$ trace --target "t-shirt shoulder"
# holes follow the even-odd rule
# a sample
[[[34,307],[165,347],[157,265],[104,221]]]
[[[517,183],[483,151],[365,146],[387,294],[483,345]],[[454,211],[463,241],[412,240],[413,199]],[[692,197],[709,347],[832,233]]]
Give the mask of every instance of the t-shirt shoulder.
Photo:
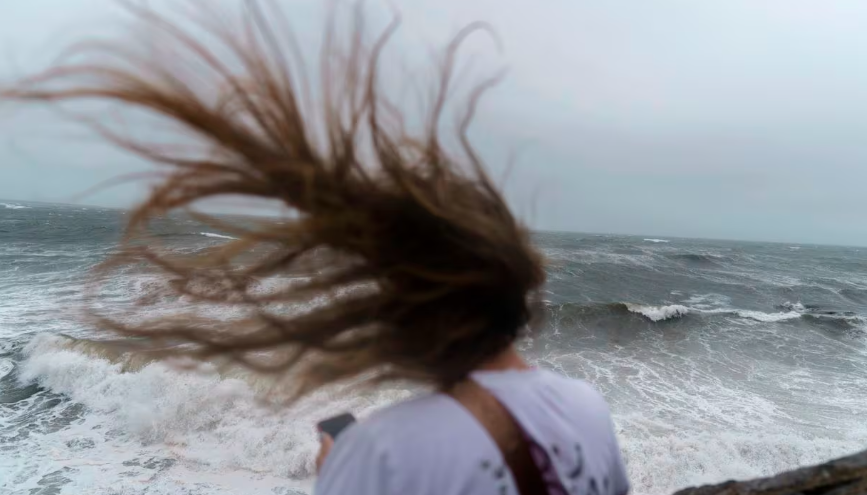
[[[463,493],[463,487],[477,485],[479,474],[472,468],[486,459],[498,460],[501,456],[496,446],[474,420],[458,403],[444,395],[432,394],[405,401],[376,412],[363,421],[350,427],[335,444],[322,469],[315,493],[319,495],[343,494],[348,493],[386,495],[390,494],[421,493],[421,487],[432,487],[437,489],[423,493]]]
[[[350,427],[335,444],[323,467],[315,494],[320,495],[347,493],[387,495],[401,493],[497,493],[503,480],[495,476],[503,469],[502,455],[487,433],[462,406],[449,397],[441,394],[428,394],[393,405],[376,412],[364,421]],[[557,469],[563,474],[574,472],[577,466],[584,466],[582,478],[570,481],[592,484],[598,482],[601,494],[622,495],[630,488],[617,444],[608,407],[600,392],[583,380],[571,379],[546,370],[534,370],[521,372],[474,373],[473,378],[500,399],[513,413],[528,433],[553,454],[559,465],[574,456],[566,442],[580,443],[588,457]],[[595,482],[587,475],[600,473]],[[425,491],[424,487],[437,489]]]

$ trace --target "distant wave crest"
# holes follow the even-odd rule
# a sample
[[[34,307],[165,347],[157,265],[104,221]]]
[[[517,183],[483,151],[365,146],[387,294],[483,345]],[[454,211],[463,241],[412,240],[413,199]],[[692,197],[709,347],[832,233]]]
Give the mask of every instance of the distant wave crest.
[[[223,239],[236,240],[237,238],[225,235],[218,234],[206,232],[200,232],[200,236],[201,235],[206,237]]]
[[[682,305],[653,306],[624,303],[629,312],[640,314],[654,322],[682,317],[690,312],[690,309]]]
[[[733,308],[711,308],[679,304],[655,305],[632,303],[570,303],[558,304],[547,302],[549,314],[558,326],[565,324],[582,326],[586,325],[603,328],[609,325],[619,325],[623,323],[623,318],[638,316],[652,323],[661,324],[686,317],[707,318],[724,317],[763,323],[773,323],[800,319],[806,323],[834,332],[852,333],[856,334],[867,333],[867,320],[853,313],[826,310],[797,302],[781,304],[776,312],[770,312]]]
[[[89,408],[89,415],[99,421],[117,425],[137,446],[169,441],[174,442],[173,457],[201,462],[200,453],[221,448],[244,453],[232,460],[234,469],[279,472],[288,477],[302,479],[310,476],[316,447],[315,438],[307,428],[298,428],[343,410],[351,410],[362,416],[379,402],[399,400],[410,395],[410,391],[396,390],[373,397],[361,393],[347,394],[336,401],[329,397],[311,398],[313,406],[292,415],[277,415],[257,401],[257,390],[274,390],[275,380],[270,377],[251,374],[241,368],[203,363],[195,373],[185,373],[163,362],[129,361],[139,354],[122,352],[135,347],[135,342],[96,342],[38,333],[26,346],[20,373],[22,383],[34,383],[55,393],[63,394]],[[117,455],[112,446],[97,442],[88,455]],[[219,462],[201,464],[202,468],[224,473],[228,469]]]
[[[649,238],[645,238],[647,239],[642,239],[646,242],[657,243],[667,243],[671,242],[669,240],[661,239]]]
[[[5,209],[11,209],[15,210],[20,209],[29,209],[30,207],[22,205],[7,203],[0,203],[0,207],[1,206],[5,207]]]
[[[801,313],[795,311],[771,313],[767,313],[759,311],[745,310],[730,311],[729,313],[733,313],[742,318],[750,319],[761,322],[775,322],[801,318]]]

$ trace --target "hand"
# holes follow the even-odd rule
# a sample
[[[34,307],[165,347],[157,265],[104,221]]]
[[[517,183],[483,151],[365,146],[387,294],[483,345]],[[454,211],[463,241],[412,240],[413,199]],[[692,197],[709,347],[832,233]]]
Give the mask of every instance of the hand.
[[[325,460],[333,445],[334,441],[332,437],[326,433],[320,433],[320,449],[316,459],[316,469],[317,475],[321,470],[322,466]]]

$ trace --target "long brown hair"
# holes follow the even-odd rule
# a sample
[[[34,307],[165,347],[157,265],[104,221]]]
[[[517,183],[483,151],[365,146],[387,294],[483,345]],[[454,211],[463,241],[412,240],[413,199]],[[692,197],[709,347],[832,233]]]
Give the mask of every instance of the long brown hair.
[[[451,152],[441,143],[440,128],[458,46],[478,25],[463,29],[446,48],[437,86],[424,125],[417,133],[409,130],[395,104],[384,97],[376,75],[381,53],[397,24],[393,22],[372,44],[366,45],[359,11],[346,50],[338,50],[333,21],[325,35],[320,86],[306,91],[295,43],[283,40],[260,7],[249,3],[239,30],[215,22],[198,24],[203,40],[152,11],[130,5],[137,17],[153,29],[151,35],[192,58],[158,55],[152,43],[89,43],[70,60],[22,83],[6,94],[17,99],[44,101],[96,99],[150,112],[183,131],[198,152],[136,139],[101,121],[89,121],[103,136],[136,155],[168,167],[145,201],[132,210],[119,252],[101,271],[144,264],[167,276],[168,288],[190,308],[220,305],[238,310],[229,319],[204,311],[177,310],[154,318],[139,309],[101,304],[90,309],[98,327],[160,346],[172,341],[171,352],[204,360],[222,356],[261,372],[290,374],[295,398],[325,385],[353,378],[374,381],[410,379],[445,387],[459,381],[476,367],[512,344],[531,320],[537,290],[545,279],[541,258],[532,246],[528,230],[514,217],[466,135],[480,96],[497,78],[482,82],[469,96],[457,128],[458,152]],[[216,224],[239,238],[219,248],[187,257],[164,250],[147,240],[153,221],[200,200],[229,194],[277,201],[289,210],[278,219],[260,219],[254,227],[231,224],[215,217],[192,213],[198,220]],[[307,277],[272,290],[261,290],[263,280],[295,273]],[[203,73],[219,92],[198,90]]]

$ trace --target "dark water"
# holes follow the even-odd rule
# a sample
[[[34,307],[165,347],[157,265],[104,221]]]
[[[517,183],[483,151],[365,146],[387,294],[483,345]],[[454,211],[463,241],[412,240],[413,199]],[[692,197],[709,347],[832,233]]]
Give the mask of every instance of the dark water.
[[[760,475],[867,448],[867,249],[819,246],[591,235],[571,233],[537,233],[536,241],[549,260],[545,325],[522,348],[536,364],[591,381],[609,398],[636,494],[655,494],[691,484]],[[192,493],[292,493],[293,489],[309,490],[308,478],[316,443],[309,426],[325,413],[347,409],[363,413],[413,393],[394,388],[367,395],[350,394],[340,399],[318,396],[292,410],[273,413],[252,400],[263,383],[243,374],[184,375],[158,364],[131,366],[129,358],[89,345],[90,331],[69,315],[79,302],[88,270],[110,253],[126,218],[122,211],[87,207],[0,201],[0,493]],[[223,233],[180,218],[159,224],[161,241],[177,249],[192,250],[224,243]],[[113,280],[107,300],[121,303],[138,294],[149,281],[147,275],[130,273]]]

